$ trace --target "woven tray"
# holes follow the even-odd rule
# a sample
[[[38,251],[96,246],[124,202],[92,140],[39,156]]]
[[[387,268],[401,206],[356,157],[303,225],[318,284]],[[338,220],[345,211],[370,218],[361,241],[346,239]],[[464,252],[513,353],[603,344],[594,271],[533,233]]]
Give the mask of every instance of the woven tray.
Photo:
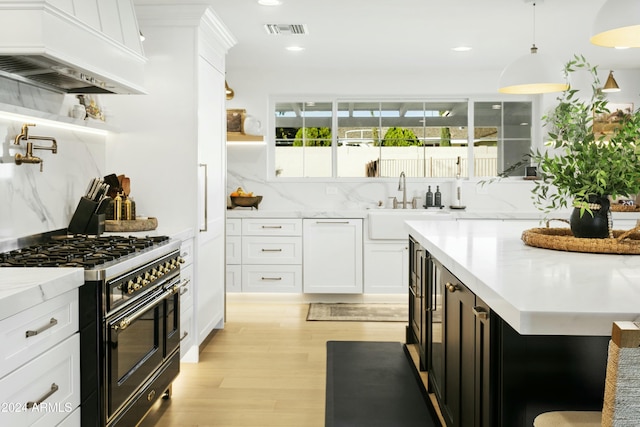
[[[640,212],[640,205],[629,205],[615,204],[611,204],[610,209],[611,211],[616,212]]]
[[[521,239],[528,245],[541,248],[565,251],[576,252],[611,254],[640,254],[640,227],[636,227],[630,230],[613,230],[613,234],[614,238],[606,238],[602,239],[592,238],[575,238],[569,228],[549,228],[547,223],[547,228],[535,228],[523,231]]]

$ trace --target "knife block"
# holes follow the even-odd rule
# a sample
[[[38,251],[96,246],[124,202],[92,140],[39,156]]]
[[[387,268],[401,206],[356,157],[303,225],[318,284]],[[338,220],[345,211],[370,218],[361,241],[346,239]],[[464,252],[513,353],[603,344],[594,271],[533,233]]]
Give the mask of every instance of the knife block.
[[[67,231],[73,234],[81,234],[94,235],[98,236],[104,232],[105,226],[105,213],[98,213],[100,204],[85,197],[81,197],[81,198],[69,224]]]

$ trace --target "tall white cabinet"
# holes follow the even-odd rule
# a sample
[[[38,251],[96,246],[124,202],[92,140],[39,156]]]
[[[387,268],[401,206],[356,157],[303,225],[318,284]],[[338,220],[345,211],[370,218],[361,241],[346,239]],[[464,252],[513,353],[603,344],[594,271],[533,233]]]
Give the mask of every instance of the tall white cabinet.
[[[131,178],[131,195],[135,198],[137,214],[157,217],[160,229],[173,230],[193,229],[194,238],[193,306],[190,317],[181,321],[191,321],[195,337],[191,348],[182,350],[183,361],[198,362],[198,347],[214,328],[222,328],[224,324],[225,240],[224,231],[226,205],[225,192],[226,169],[225,55],[236,41],[208,5],[186,5],[177,1],[172,4],[136,6],[136,12],[141,32],[145,35],[144,49],[147,60],[145,79],[146,95],[109,98],[110,111],[121,130],[108,145],[107,162],[109,172],[123,173]]]

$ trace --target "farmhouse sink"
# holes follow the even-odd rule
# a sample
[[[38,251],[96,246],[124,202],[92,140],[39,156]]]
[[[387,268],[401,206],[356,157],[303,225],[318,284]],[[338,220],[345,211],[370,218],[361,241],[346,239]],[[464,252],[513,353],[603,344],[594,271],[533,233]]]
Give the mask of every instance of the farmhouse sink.
[[[453,220],[454,218],[450,211],[436,210],[404,209],[380,209],[378,210],[372,210],[368,212],[368,233],[370,239],[403,240],[407,239],[408,235],[408,231],[405,227],[405,221],[424,220],[428,221],[447,220]]]

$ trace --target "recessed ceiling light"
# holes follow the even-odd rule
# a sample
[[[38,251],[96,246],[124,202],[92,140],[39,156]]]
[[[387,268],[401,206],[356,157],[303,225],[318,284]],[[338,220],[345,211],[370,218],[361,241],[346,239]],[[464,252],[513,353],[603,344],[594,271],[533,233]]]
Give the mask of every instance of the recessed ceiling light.
[[[472,47],[464,46],[458,46],[451,49],[458,52],[464,52],[472,50]]]
[[[279,0],[258,0],[258,2],[260,5],[267,6],[277,6],[282,4],[283,3]]]
[[[286,48],[286,49],[293,52],[297,52],[305,50],[305,48],[304,47],[296,46],[290,46]]]

